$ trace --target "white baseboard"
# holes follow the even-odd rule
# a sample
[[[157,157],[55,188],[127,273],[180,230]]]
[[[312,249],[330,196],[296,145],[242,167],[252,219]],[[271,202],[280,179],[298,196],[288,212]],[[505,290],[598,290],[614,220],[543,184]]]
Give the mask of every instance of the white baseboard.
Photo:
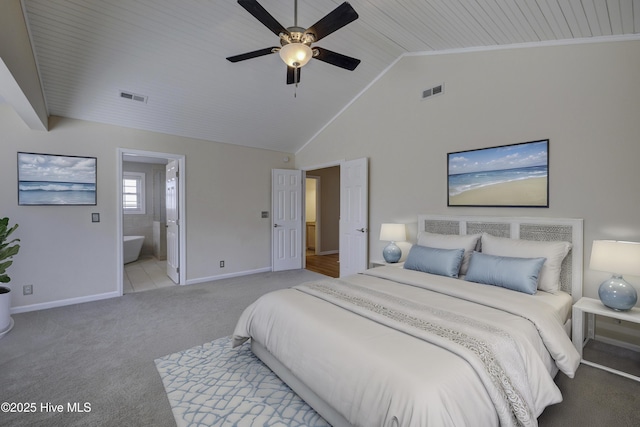
[[[191,285],[211,281],[215,281],[223,279],[243,276],[272,271],[272,267],[266,267],[264,268],[238,272],[218,275],[194,279],[190,279],[186,281],[186,285]]]
[[[101,300],[120,296],[119,292],[110,292],[106,293],[93,295],[49,302],[22,306],[12,307],[10,311],[12,315],[15,314],[46,309],[82,303]],[[260,269],[238,272],[200,278],[187,280],[185,285],[189,285],[230,278],[272,271],[272,267],[266,267]]]
[[[595,338],[598,341],[628,349],[640,352],[640,345],[636,344],[640,341],[640,329],[637,325],[624,322],[620,324],[611,323],[604,321],[599,321],[597,324],[597,329],[599,333],[596,333]],[[622,335],[630,339],[629,340],[634,342],[626,342],[615,337]]]
[[[611,338],[601,335],[596,335],[594,339],[601,342],[630,350],[637,351],[635,352],[640,352],[640,346],[630,343]]]
[[[110,292],[106,293],[68,299],[36,304],[14,307],[11,308],[11,314],[15,314],[27,312],[47,309],[82,303],[112,298],[121,296],[118,292]]]
[[[318,253],[318,255],[328,255],[335,254],[339,253],[339,250],[332,250],[328,251],[323,251]]]

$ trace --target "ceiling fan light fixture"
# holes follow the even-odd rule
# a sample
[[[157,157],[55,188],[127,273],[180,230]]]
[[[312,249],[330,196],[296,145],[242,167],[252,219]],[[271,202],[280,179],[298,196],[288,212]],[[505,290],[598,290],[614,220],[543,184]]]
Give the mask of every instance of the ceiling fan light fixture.
[[[294,42],[293,43],[285,44],[279,51],[280,56],[287,66],[297,68],[306,65],[313,56],[312,49],[307,44]]]

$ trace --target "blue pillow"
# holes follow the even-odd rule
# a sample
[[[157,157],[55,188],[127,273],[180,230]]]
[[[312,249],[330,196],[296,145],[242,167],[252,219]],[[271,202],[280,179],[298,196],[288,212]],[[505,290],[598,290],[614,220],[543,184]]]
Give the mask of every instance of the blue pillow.
[[[434,248],[417,245],[413,245],[404,264],[404,268],[439,275],[457,278],[464,255],[464,249],[446,249]]]
[[[471,257],[468,270],[465,279],[469,281],[497,286],[529,294],[535,294],[537,289],[539,273],[546,259],[545,257],[537,258],[524,258],[497,256],[474,252]]]

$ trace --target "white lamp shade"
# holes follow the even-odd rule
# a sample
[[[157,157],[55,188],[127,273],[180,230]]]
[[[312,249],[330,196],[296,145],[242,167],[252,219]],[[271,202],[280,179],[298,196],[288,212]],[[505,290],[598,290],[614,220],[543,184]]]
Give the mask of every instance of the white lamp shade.
[[[640,243],[632,242],[605,240],[595,240],[593,242],[590,263],[590,269],[607,272],[612,274],[640,276]]]
[[[405,224],[395,224],[385,223],[381,225],[380,238],[381,241],[394,241],[394,242],[406,240],[406,229]]]
[[[285,45],[280,49],[279,54],[282,60],[290,67],[301,67],[308,63],[313,55],[312,49],[308,45],[301,43],[290,43]]]

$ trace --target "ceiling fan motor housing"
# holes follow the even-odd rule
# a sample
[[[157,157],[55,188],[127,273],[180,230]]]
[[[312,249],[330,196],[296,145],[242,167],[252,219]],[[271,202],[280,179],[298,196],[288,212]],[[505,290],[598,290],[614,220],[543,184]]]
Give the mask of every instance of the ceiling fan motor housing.
[[[297,27],[288,27],[287,29],[288,33],[280,33],[280,40],[281,46],[292,43],[300,43],[305,44],[309,46],[315,41],[315,37],[313,33],[307,33],[305,28]]]

